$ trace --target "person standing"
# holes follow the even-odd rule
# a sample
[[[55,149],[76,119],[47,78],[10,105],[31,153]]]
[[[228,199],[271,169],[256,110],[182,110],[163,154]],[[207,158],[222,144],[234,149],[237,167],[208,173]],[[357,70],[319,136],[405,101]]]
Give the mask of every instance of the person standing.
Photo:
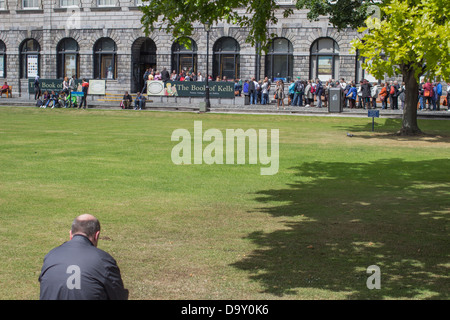
[[[427,110],[426,105],[428,102],[428,110],[432,110],[432,104],[433,86],[430,79],[423,85],[424,95],[424,106],[425,110]]]
[[[277,110],[279,110],[280,105],[280,101],[283,108],[284,109],[285,109],[284,100],[285,96],[284,89],[284,83],[281,79],[277,81],[276,90],[276,94],[277,106]]]
[[[375,82],[374,82],[370,90],[371,92],[372,104],[372,108],[375,109],[377,108],[377,103],[376,103],[378,96],[379,92],[378,88],[378,84]]]
[[[161,80],[164,82],[166,82],[170,80],[170,75],[166,68],[167,67],[164,67],[161,73]]]
[[[304,91],[304,86],[301,80],[300,81],[300,77],[297,77],[297,81],[295,82],[294,95],[294,100],[292,105],[295,106],[302,106],[303,95]]]
[[[361,92],[363,108],[366,109],[371,109],[371,84],[365,79],[364,78],[361,84]]]
[[[35,96],[35,100],[37,100],[41,97],[42,93],[40,87],[39,76],[36,76],[35,79],[34,84]]]
[[[355,83],[351,83],[350,88],[347,93],[346,97],[348,100],[350,109],[356,108],[356,99],[358,94],[357,92],[356,85]]]
[[[320,79],[316,79],[316,92],[315,90],[317,101],[317,106],[318,108],[322,108],[322,96],[324,92],[324,90],[322,82],[321,83]]]
[[[440,111],[440,101],[442,94],[442,86],[441,82],[437,82],[436,85],[436,95],[437,93],[436,99],[436,103],[437,111]]]
[[[89,83],[83,77],[82,82],[82,91],[83,95],[81,101],[81,102],[78,108],[81,108],[83,105],[84,102],[84,106],[83,109],[86,109],[87,107],[87,96],[89,87]]]
[[[69,98],[68,96],[69,102],[69,108],[73,106],[72,95],[71,93],[75,91],[76,84],[75,79],[75,75],[72,75],[72,76],[69,81]]]
[[[269,84],[267,79],[264,79],[264,81],[261,87],[262,97],[262,99],[261,104],[264,105],[268,104],[269,98],[269,89],[268,91]]]
[[[128,300],[128,290],[124,288],[119,267],[113,257],[105,251],[97,248],[100,234],[100,223],[97,218],[89,214],[83,214],[74,219],[69,233],[70,240],[53,249],[45,256],[41,272],[38,279],[40,284],[40,300]]]

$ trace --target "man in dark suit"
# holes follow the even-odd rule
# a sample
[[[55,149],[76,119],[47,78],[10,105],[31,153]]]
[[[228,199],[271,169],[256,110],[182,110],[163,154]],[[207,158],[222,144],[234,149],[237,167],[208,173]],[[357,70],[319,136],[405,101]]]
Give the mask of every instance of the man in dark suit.
[[[70,241],[68,241],[50,251],[45,257],[39,280],[40,284],[40,300],[124,300],[128,299],[128,290],[124,288],[120,272],[115,260],[109,254],[102,250],[97,248],[100,231],[100,223],[93,215],[85,214],[78,217],[73,221],[70,233]]]

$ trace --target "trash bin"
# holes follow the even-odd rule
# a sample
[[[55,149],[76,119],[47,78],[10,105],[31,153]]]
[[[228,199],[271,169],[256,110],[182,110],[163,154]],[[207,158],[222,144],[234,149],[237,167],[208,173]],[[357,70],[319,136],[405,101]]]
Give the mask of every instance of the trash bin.
[[[249,95],[244,95],[244,105],[250,105],[250,99]]]
[[[333,113],[339,113],[343,111],[342,100],[342,93],[341,88],[330,88],[329,91],[328,111],[328,112]]]

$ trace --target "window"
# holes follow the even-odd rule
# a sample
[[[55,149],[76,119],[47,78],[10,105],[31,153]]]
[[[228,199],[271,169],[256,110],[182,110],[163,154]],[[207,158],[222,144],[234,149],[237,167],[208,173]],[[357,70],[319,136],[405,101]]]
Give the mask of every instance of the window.
[[[230,37],[223,37],[216,41],[213,47],[213,78],[220,77],[220,79],[227,78],[227,80],[235,79],[240,77],[240,58],[239,54],[240,50],[240,46],[236,40]]]
[[[39,8],[39,0],[22,0],[23,9],[35,9]]]
[[[0,0],[0,10],[2,10],[6,9],[6,1],[4,0]]]
[[[60,0],[60,7],[62,8],[71,7],[75,7],[73,6],[78,7],[79,5],[79,0]]]
[[[320,38],[313,43],[311,47],[310,54],[310,79],[314,79],[318,78],[323,81],[326,81],[330,79],[336,79],[339,75],[339,46],[333,39],[329,38]]]
[[[40,65],[40,46],[38,42],[34,39],[27,39],[22,42],[19,48],[20,56],[20,68],[19,72],[21,78],[33,78],[39,75]]]
[[[189,38],[188,40],[188,44],[182,44],[177,41],[172,45],[172,70],[174,70],[178,73],[185,72],[191,73],[193,72],[197,73],[197,46],[195,41]]]
[[[6,47],[3,41],[0,40],[0,78],[6,78]]]
[[[291,80],[293,73],[293,47],[290,41],[284,38],[274,38],[269,45],[269,50],[266,56],[265,63],[265,75],[273,81],[275,81],[278,79],[282,79],[285,83]]]
[[[116,44],[111,38],[100,38],[94,46],[94,78],[99,79],[117,79],[117,56],[116,58],[117,48]]]
[[[99,7],[103,7],[108,6],[106,7],[116,6],[116,4],[117,0],[98,0],[97,4],[98,4]]]
[[[70,78],[74,75],[79,79],[79,53],[78,55],[79,48],[78,43],[74,39],[70,38],[65,38],[60,41],[57,46],[57,78],[63,78],[66,76]]]

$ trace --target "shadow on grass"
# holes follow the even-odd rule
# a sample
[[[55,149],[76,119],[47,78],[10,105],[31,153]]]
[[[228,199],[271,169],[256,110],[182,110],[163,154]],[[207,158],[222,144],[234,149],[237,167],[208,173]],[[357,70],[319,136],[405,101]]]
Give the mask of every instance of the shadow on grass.
[[[256,200],[263,205],[259,210],[275,217],[285,217],[285,228],[272,232],[253,232],[247,237],[260,248],[232,266],[249,272],[252,280],[260,282],[268,293],[283,297],[298,295],[304,288],[324,290],[305,297],[311,299],[321,299],[339,296],[353,299],[414,298],[449,299],[449,266],[448,215],[450,211],[450,160],[442,159],[423,162],[407,162],[400,159],[388,159],[369,163],[311,162],[294,168],[299,181],[283,190],[265,190],[258,192]],[[366,283],[368,277],[367,268],[372,265],[380,266],[381,273],[381,289],[368,290]]]
[[[367,139],[380,138],[401,141],[416,141],[439,142],[450,142],[450,136],[447,134],[442,134],[443,130],[434,128],[427,126],[424,129],[419,122],[419,126],[423,131],[422,135],[412,136],[401,136],[397,134],[402,126],[402,119],[387,118],[383,119],[375,118],[372,132],[372,118],[367,118],[367,124],[355,124],[349,127],[347,126],[337,126],[336,128],[340,129],[343,131],[350,133],[355,137]],[[442,121],[449,121],[447,120],[439,120]]]

